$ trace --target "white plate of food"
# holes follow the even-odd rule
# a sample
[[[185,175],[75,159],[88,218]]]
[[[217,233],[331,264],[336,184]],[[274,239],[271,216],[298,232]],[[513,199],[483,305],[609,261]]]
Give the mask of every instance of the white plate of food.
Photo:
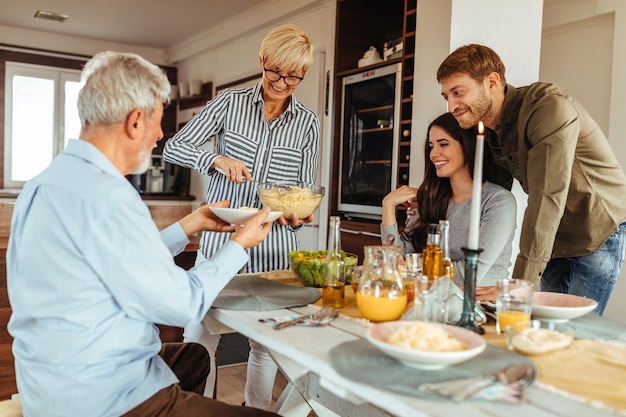
[[[222,208],[212,207],[211,209],[214,214],[224,221],[231,224],[245,224],[250,219],[258,213],[259,209],[255,208],[241,208],[237,209],[231,208]],[[278,211],[271,211],[268,215],[266,222],[273,222],[282,216],[283,213]]]
[[[407,366],[420,369],[438,369],[468,360],[482,353],[486,347],[486,343],[483,337],[474,332],[460,327],[439,323],[429,323],[418,321],[406,321],[402,320],[380,323],[368,328],[365,335],[367,340],[384,353],[397,359]]]
[[[565,321],[582,316],[594,310],[597,306],[597,302],[591,299],[579,296],[552,292],[535,292],[533,295],[532,312],[532,316],[538,319],[554,321]]]

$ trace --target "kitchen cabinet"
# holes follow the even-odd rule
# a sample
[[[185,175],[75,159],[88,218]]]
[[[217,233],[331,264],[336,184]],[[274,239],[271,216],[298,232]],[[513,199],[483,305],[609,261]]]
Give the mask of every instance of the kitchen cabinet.
[[[192,95],[178,98],[174,101],[177,103],[180,110],[185,110],[190,108],[199,107],[203,107],[212,97],[212,82],[202,83],[200,94],[196,95]]]
[[[378,222],[365,222],[342,220],[340,230],[341,244],[342,250],[357,255],[359,260],[358,264],[362,264],[364,259],[364,246],[381,244],[380,231],[380,227]]]

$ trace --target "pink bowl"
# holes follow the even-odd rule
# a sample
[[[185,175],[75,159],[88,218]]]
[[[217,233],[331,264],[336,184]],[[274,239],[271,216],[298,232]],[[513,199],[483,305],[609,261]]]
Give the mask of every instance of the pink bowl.
[[[591,299],[579,296],[552,292],[535,292],[533,295],[532,312],[532,316],[539,319],[554,321],[565,321],[582,316],[594,310],[597,306],[597,302]]]

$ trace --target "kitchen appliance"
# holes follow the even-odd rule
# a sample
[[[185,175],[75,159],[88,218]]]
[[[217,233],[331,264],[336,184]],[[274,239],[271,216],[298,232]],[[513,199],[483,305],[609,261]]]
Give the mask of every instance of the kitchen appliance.
[[[396,175],[398,163],[398,147],[400,123],[401,62],[391,65],[359,73],[343,78],[343,85],[338,210],[348,217],[381,219],[382,215],[382,198],[396,187]]]
[[[185,197],[189,195],[190,169],[173,164],[164,161],[162,155],[152,155],[152,161],[150,166],[146,172],[142,174],[132,174],[127,176],[128,179],[139,192],[144,195],[164,195]]]

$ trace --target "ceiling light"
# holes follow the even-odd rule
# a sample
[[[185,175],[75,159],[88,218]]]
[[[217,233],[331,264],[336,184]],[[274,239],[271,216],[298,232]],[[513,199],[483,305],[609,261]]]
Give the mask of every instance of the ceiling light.
[[[38,18],[50,20],[61,22],[65,22],[69,17],[69,15],[65,14],[61,14],[53,12],[41,10],[38,10],[33,17]]]

